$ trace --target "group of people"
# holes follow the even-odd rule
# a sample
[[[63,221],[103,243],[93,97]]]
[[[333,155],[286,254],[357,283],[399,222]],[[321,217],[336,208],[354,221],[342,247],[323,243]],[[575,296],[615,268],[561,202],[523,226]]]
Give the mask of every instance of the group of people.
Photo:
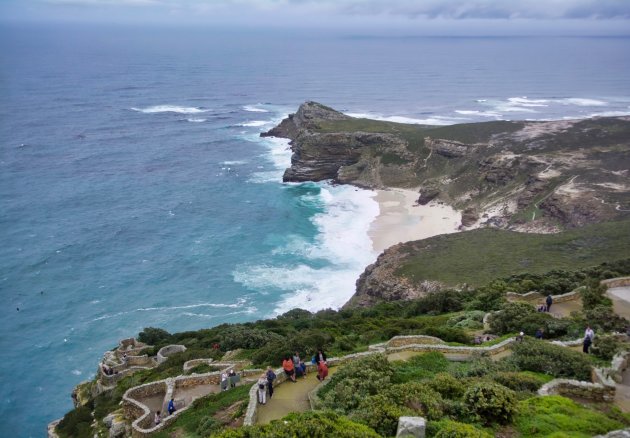
[[[305,377],[307,373],[307,367],[297,351],[293,356],[287,356],[283,358],[282,365],[283,370],[289,380],[295,383],[298,377]],[[267,396],[267,392],[270,399],[273,395],[273,382],[277,377],[271,367],[268,367],[267,371],[261,375],[257,382],[258,386],[258,402],[261,404],[266,404]],[[322,382],[328,375],[328,367],[325,354],[321,348],[312,358],[311,363],[317,365],[317,374],[316,378]]]
[[[235,371],[231,369],[226,373],[222,373],[221,378],[221,387],[223,391],[229,390],[228,389],[228,379],[229,381],[229,387],[232,388],[236,387],[236,383],[238,381],[235,379],[237,375]]]

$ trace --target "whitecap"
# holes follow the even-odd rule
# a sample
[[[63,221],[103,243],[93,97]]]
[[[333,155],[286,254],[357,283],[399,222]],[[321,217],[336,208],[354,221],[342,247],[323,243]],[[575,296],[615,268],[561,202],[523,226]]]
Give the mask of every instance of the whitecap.
[[[75,369],[71,371],[72,374],[77,375],[77,376],[82,374],[83,373],[79,370]]]
[[[185,119],[189,122],[196,123],[200,123],[208,121],[206,120],[208,119],[200,118],[187,118],[189,119]]]
[[[630,115],[630,111],[602,111],[604,112],[599,112],[590,114],[588,117],[609,117],[626,116]]]
[[[258,107],[254,105],[247,105],[242,107],[244,111],[252,112],[265,113],[269,112],[268,110],[261,108]]]
[[[222,161],[220,164],[228,166],[237,165],[242,165],[247,163],[247,161],[239,160],[235,160],[233,161]]]
[[[566,98],[562,99],[556,101],[562,104],[588,107],[591,106],[604,106],[608,103],[600,100],[584,98]]]
[[[93,322],[114,318],[137,312],[153,312],[162,311],[183,310],[207,307],[212,308],[240,308],[247,302],[244,298],[239,298],[236,303],[200,303],[187,305],[177,306],[149,307],[135,309],[127,311],[123,311],[111,314],[107,314],[90,320]]]
[[[265,121],[255,120],[257,121],[252,121],[244,122],[236,126],[249,127],[258,127],[273,123],[271,122],[273,121]]]
[[[282,182],[282,177],[285,171],[291,164],[291,157],[292,153],[289,146],[290,140],[281,138],[271,137],[255,137],[254,141],[260,142],[267,150],[265,157],[270,163],[273,169],[253,173],[250,177],[248,181],[254,183]]]
[[[455,110],[456,113],[463,115],[468,115],[484,117],[493,117],[498,118],[502,116],[500,113],[489,111],[467,110]]]
[[[318,234],[312,243],[299,236],[290,236],[284,244],[273,251],[277,253],[294,254],[304,259],[304,263],[294,264],[243,266],[233,272],[234,280],[255,291],[264,292],[270,289],[285,292],[274,310],[274,314],[281,314],[293,308],[298,307],[313,311],[329,308],[339,308],[351,297],[355,290],[356,279],[366,267],[375,260],[377,255],[373,250],[368,231],[371,223],[379,212],[379,206],[373,198],[374,192],[349,186],[333,186],[323,182],[318,199],[323,209],[322,213],[315,214],[311,220],[318,230]],[[311,265],[309,261],[318,261]],[[322,261],[328,262],[322,267]],[[313,195],[302,195],[309,198]],[[313,202],[310,198],[305,202]]]
[[[170,113],[189,114],[204,113],[210,110],[198,107],[188,107],[172,105],[157,105],[144,108],[140,108],[132,107],[131,109],[138,112],[150,114],[153,113]]]

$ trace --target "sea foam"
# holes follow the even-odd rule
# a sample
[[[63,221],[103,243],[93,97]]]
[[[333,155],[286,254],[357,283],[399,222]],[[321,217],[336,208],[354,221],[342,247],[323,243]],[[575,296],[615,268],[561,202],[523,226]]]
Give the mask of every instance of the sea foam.
[[[189,107],[170,105],[157,105],[144,108],[140,108],[132,107],[131,110],[139,112],[148,114],[157,113],[172,113],[187,114],[191,114],[204,113],[210,110],[198,107]]]
[[[254,290],[276,289],[284,292],[274,310],[275,316],[296,307],[312,311],[328,308],[340,308],[354,293],[356,280],[367,265],[373,262],[376,258],[368,232],[371,223],[379,213],[379,206],[373,198],[374,192],[349,186],[333,186],[327,183],[320,183],[321,189],[317,199],[324,211],[315,215],[310,219],[317,229],[318,233],[313,242],[307,242],[300,236],[293,237],[283,246],[275,250],[276,253],[291,253],[303,261],[298,264],[245,266],[235,271],[233,275],[235,280]],[[309,198],[305,202],[313,202],[312,195],[301,195]]]

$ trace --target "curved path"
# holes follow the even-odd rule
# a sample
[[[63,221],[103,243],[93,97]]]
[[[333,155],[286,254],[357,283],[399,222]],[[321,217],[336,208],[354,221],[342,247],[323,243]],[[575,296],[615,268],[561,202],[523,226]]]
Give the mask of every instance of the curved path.
[[[316,378],[317,372],[309,372],[305,378],[298,378],[296,383],[292,383],[288,380],[274,388],[274,393],[271,399],[267,398],[267,404],[258,406],[257,424],[267,424],[273,420],[282,418],[292,412],[304,412],[310,410],[310,403],[308,397],[309,392],[310,392],[321,383]],[[336,372],[337,367],[330,367],[328,379]]]
[[[613,302],[613,309],[616,314],[625,318],[630,319],[630,286],[610,288],[607,291],[607,295]],[[615,404],[624,412],[630,412],[630,368],[627,368],[622,375],[624,380],[616,385]]]

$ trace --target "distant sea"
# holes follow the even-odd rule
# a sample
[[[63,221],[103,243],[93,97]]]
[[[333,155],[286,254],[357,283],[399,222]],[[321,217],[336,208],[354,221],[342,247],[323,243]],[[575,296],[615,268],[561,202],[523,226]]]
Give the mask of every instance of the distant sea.
[[[370,191],[322,183],[282,184],[281,177],[291,158],[286,141],[258,137],[306,100],[318,101],[353,115],[413,123],[446,124],[505,119],[555,119],[630,114],[630,38],[442,38],[377,38],[299,35],[268,32],[205,31],[201,30],[3,26],[0,30],[0,352],[0,436],[44,437],[46,424],[72,408],[70,393],[75,384],[93,377],[101,354],[149,325],[173,332],[270,317],[296,307],[312,310],[340,306],[352,295],[357,277],[376,257],[366,232],[379,211]]]

